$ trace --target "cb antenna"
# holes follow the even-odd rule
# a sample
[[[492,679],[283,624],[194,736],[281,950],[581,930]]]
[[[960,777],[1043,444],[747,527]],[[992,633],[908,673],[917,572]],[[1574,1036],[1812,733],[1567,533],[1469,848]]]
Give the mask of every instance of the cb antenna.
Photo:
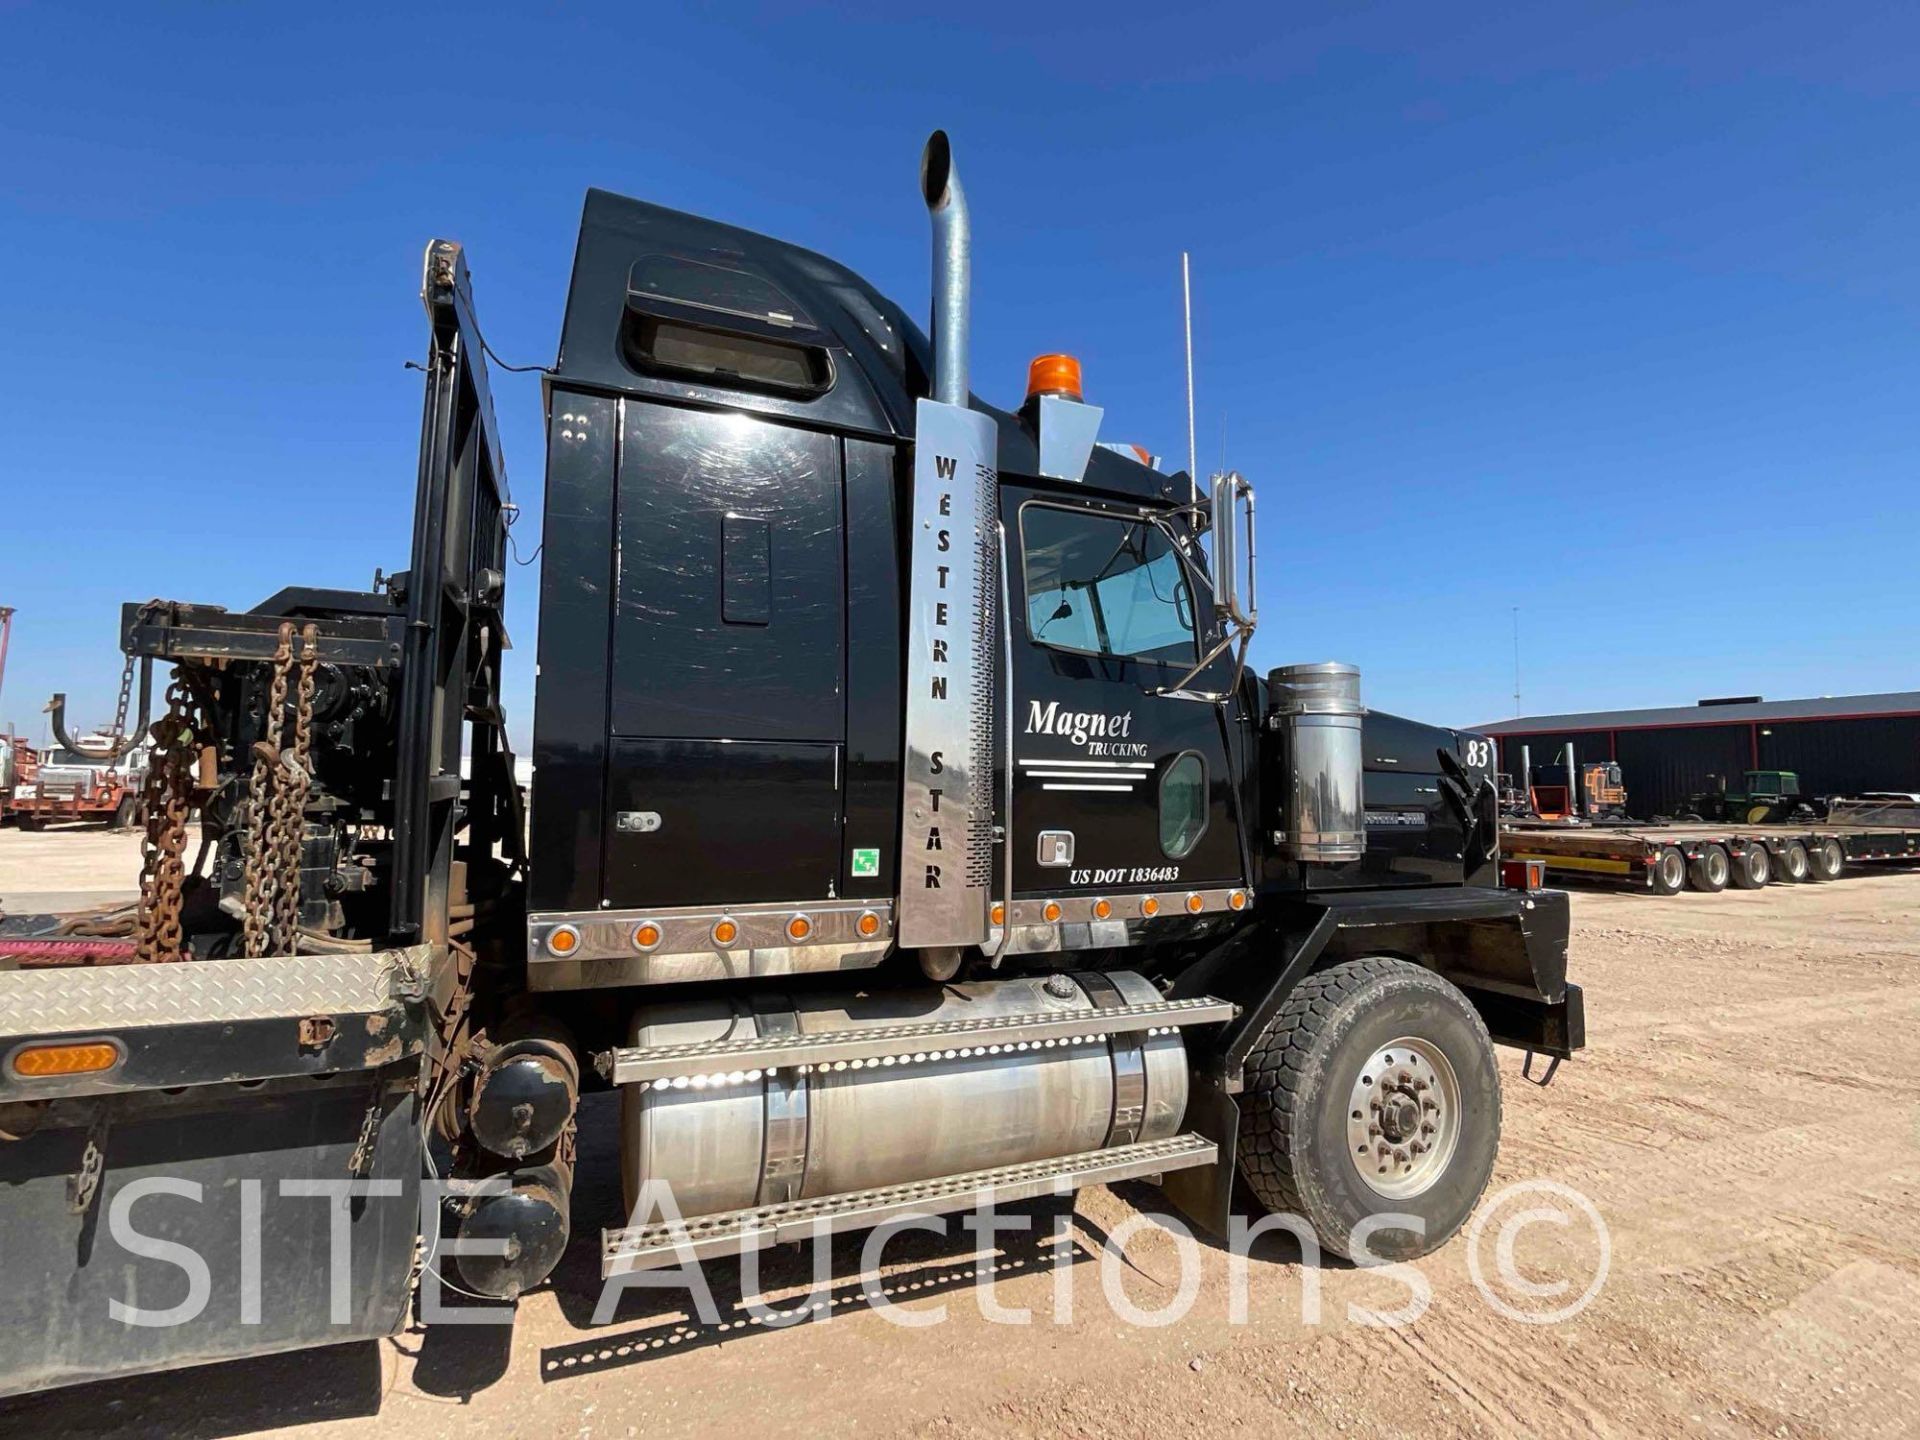
[[[1517,719],[1521,714],[1521,673],[1519,607],[1513,606],[1512,611],[1513,653],[1514,665],[1514,714]]]
[[[1197,447],[1195,433],[1195,416],[1193,370],[1192,314],[1189,252],[1182,251],[1182,265],[1187,417],[1191,503],[1197,509],[1200,503],[1197,473]]]

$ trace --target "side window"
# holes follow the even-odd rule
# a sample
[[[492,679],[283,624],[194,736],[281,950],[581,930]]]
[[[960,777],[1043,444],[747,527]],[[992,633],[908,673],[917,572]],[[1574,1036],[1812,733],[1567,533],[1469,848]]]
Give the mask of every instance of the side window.
[[[1194,847],[1205,828],[1207,820],[1206,771],[1205,762],[1199,754],[1190,751],[1183,753],[1174,760],[1162,778],[1159,801],[1159,838],[1162,851],[1170,859],[1183,859]]]
[[[1180,561],[1163,532],[1146,523],[1042,504],[1029,504],[1020,511],[1029,638],[1055,648],[1112,656],[1189,663],[1196,657],[1193,599]]]

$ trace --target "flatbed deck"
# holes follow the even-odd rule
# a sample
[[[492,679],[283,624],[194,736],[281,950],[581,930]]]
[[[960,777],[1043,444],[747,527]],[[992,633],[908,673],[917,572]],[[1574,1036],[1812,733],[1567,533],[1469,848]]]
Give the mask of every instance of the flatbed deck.
[[[1551,877],[1611,880],[1658,890],[1654,871],[1664,851],[1680,851],[1696,889],[1699,880],[1690,873],[1709,848],[1717,846],[1736,861],[1751,846],[1768,851],[1770,876],[1775,882],[1789,879],[1792,847],[1814,861],[1804,878],[1816,880],[1836,879],[1847,864],[1920,859],[1920,828],[1811,823],[1758,825],[1693,823],[1572,825],[1508,820],[1502,823],[1502,853],[1507,859],[1540,861]]]

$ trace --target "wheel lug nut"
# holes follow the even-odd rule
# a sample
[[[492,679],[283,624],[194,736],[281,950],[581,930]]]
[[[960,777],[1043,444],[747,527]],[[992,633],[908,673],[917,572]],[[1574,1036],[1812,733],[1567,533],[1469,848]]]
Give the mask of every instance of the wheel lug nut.
[[[1416,1093],[1425,1092],[1429,1087],[1428,1081],[1421,1079],[1415,1079],[1413,1082],[1413,1088]]]
[[[1393,1152],[1395,1161],[1401,1163],[1407,1163],[1408,1159],[1408,1152],[1404,1149],[1397,1149]]]
[[[1369,1124],[1368,1131],[1369,1138],[1378,1138],[1381,1133],[1380,1127],[1376,1124]]]
[[[1437,1113],[1439,1108],[1436,1102],[1430,1098],[1422,1100],[1422,1107],[1423,1111],[1433,1112]]]

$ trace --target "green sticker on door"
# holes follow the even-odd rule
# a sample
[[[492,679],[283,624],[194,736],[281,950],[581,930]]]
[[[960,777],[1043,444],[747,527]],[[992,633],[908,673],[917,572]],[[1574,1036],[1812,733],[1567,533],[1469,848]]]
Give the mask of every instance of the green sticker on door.
[[[871,878],[879,876],[879,848],[855,848],[852,853],[851,875],[855,878]]]

